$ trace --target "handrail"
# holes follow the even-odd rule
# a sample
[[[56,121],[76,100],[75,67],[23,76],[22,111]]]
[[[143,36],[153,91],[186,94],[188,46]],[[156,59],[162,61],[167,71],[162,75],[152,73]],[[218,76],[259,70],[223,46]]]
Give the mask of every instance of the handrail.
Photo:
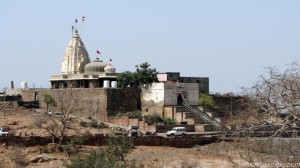
[[[199,110],[198,108],[194,108],[185,102],[182,102],[182,104],[183,104],[185,108],[189,110],[195,114],[207,123],[211,124],[212,125],[217,129],[220,129],[221,127],[220,123],[213,118],[208,115],[208,114],[203,111]]]

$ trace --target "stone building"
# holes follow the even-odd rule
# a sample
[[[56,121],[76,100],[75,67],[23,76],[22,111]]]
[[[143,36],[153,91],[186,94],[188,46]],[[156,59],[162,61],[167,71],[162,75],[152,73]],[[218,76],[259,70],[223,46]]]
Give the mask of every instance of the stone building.
[[[209,78],[207,77],[181,77],[179,72],[159,72],[157,75],[158,79],[160,82],[169,83],[175,82],[186,83],[198,83],[199,88],[198,86],[199,93],[209,93]]]
[[[112,87],[116,87],[116,79],[117,77],[116,68],[109,64],[104,62],[98,58],[91,63],[88,52],[77,31],[76,30],[65,52],[63,61],[61,69],[61,75],[51,76],[50,80],[52,89],[65,88],[95,88],[108,87],[112,84]]]

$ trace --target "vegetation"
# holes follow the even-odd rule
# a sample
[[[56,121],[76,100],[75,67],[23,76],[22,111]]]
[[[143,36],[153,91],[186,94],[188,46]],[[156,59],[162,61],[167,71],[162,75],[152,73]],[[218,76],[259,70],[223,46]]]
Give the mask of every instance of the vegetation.
[[[80,121],[80,126],[84,127],[88,127],[89,123],[88,125],[88,122],[84,121]]]
[[[59,114],[55,117],[53,112],[49,115],[37,116],[35,120],[35,126],[36,126],[45,130],[52,136],[53,142],[54,143],[55,138],[59,138],[58,146],[61,150],[62,148],[62,144],[64,140],[65,134],[67,128],[70,127],[73,122],[72,118],[71,117],[75,112],[80,111],[79,98],[81,96],[79,96],[74,92],[72,88],[70,89],[66,89],[62,91],[58,91],[57,90],[55,98],[56,97],[55,101],[57,101],[57,105],[59,110]]]
[[[57,102],[56,101],[51,94],[47,93],[45,93],[44,96],[44,101],[46,104],[46,112],[49,112],[49,108],[52,107],[50,106],[57,107]]]
[[[210,109],[214,108],[216,105],[216,104],[213,98],[211,98],[213,97],[207,94],[201,94],[199,101],[199,105],[202,106],[206,107]]]
[[[142,85],[147,85],[158,81],[157,77],[157,73],[155,67],[154,69],[150,68],[150,64],[147,62],[141,64],[139,65],[140,66],[136,65],[136,71],[134,72],[127,71],[123,73],[120,73],[117,77],[118,82],[118,86],[122,88],[128,87],[128,86],[137,88],[141,86]]]
[[[176,124],[176,121],[175,120],[170,118],[166,118],[165,120],[164,118],[164,125],[172,125]]]
[[[23,147],[20,147],[16,146],[13,151],[12,156],[11,154],[11,159],[15,165],[15,167],[25,167],[29,164],[26,160],[26,155],[23,149],[21,148]],[[3,164],[2,162],[1,164]]]
[[[143,118],[142,113],[141,115],[141,111],[137,110],[135,111],[126,113],[126,116],[131,119],[137,119],[142,120]]]
[[[92,119],[90,123],[89,122],[90,127],[98,128],[99,125],[97,120],[93,119]]]
[[[144,120],[148,122],[148,124],[153,124],[162,123],[165,121],[158,115],[147,115],[143,117],[146,119]]]
[[[104,148],[99,148],[99,149],[95,151],[91,151],[88,155],[84,156],[79,156],[73,159],[71,163],[65,166],[68,168],[98,168],[102,167],[117,168],[136,167],[135,164],[128,164],[125,159],[126,154],[130,153],[134,148],[134,145],[131,139],[125,135],[124,135],[120,137],[110,137],[109,141],[108,142],[108,146]]]
[[[282,72],[278,69],[274,67],[267,67],[266,69],[267,71],[265,75],[261,75],[259,79],[253,87],[244,89],[244,93],[248,101],[244,102],[245,109],[241,110],[240,114],[244,114],[243,112],[251,113],[257,117],[257,123],[261,123],[278,124],[282,125],[282,129],[290,125],[299,123],[300,101],[300,69],[297,64],[293,63],[290,67]],[[277,120],[279,114],[283,114],[287,116],[285,120]]]
[[[68,155],[69,159],[70,159],[75,156],[75,155],[79,153],[79,147],[78,145],[82,144],[84,141],[85,140],[88,138],[84,136],[76,136],[74,137],[64,146],[63,147],[64,152]]]

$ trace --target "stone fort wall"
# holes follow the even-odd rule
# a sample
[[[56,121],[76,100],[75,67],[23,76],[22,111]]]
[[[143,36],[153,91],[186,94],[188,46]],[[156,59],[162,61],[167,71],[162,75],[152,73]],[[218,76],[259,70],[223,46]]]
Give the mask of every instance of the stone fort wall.
[[[90,116],[93,118],[102,120],[107,121],[109,116],[114,116],[119,115],[126,112],[140,109],[140,91],[136,89],[128,88],[124,89],[106,88],[73,88],[72,91],[75,99],[75,97],[79,99],[79,103],[78,105],[79,109],[76,115],[86,118]],[[21,93],[23,101],[31,101],[35,100],[39,101],[42,108],[46,108],[46,104],[44,102],[44,94],[48,93],[57,99],[59,95],[71,89],[44,89],[46,90],[22,90],[22,93]],[[53,109],[53,111],[57,111],[60,109]]]

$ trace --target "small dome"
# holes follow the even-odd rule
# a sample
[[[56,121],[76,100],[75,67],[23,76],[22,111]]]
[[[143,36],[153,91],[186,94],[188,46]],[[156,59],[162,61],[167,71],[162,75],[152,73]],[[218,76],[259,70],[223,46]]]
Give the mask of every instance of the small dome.
[[[92,62],[84,66],[86,67],[84,67],[85,73],[99,73],[104,72],[104,68],[109,64],[104,63],[103,61],[98,58],[95,58],[97,59]]]
[[[110,63],[109,65],[104,68],[104,71],[107,73],[115,73],[116,69],[116,68],[111,65]]]

